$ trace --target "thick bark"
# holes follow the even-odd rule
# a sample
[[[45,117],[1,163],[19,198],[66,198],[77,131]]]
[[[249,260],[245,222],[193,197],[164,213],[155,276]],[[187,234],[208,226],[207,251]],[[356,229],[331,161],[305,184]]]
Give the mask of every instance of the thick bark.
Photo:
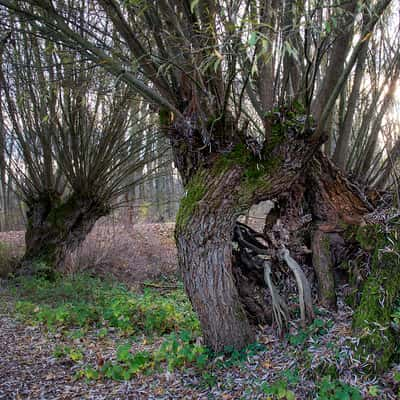
[[[243,172],[239,168],[230,169],[216,177],[206,172],[193,183],[199,186],[188,188],[188,194],[182,203],[177,222],[176,234],[179,262],[186,289],[194,309],[199,317],[206,343],[216,351],[223,351],[228,345],[239,349],[254,341],[255,337],[239,298],[232,272],[232,235],[237,215],[237,189]],[[187,202],[197,200],[197,204],[188,204]],[[198,198],[193,198],[194,192],[198,193]]]
[[[311,243],[313,254],[312,261],[318,282],[319,296],[320,301],[325,307],[336,308],[336,301],[334,267],[339,265],[343,258],[344,244],[342,237],[344,226],[351,225],[359,225],[364,223],[363,216],[372,210],[372,206],[361,192],[342,173],[327,157],[320,153],[314,157],[307,174],[305,196],[312,212],[315,229]]]
[[[175,140],[172,132],[173,149],[177,166],[182,171],[186,194],[181,203],[177,219],[175,235],[178,249],[178,258],[187,293],[200,320],[206,344],[216,351],[220,351],[227,347],[242,348],[255,339],[251,324],[271,322],[272,312],[284,306],[277,292],[273,294],[275,307],[265,303],[266,293],[271,291],[271,282],[265,283],[265,272],[275,265],[275,261],[268,267],[262,260],[259,268],[247,267],[245,257],[232,247],[237,216],[254,204],[264,200],[286,198],[288,205],[293,200],[292,192],[298,186],[302,187],[299,196],[316,205],[312,209],[314,223],[330,223],[337,227],[343,221],[353,220],[359,223],[367,209],[359,192],[350,184],[318,149],[322,143],[310,141],[292,128],[287,132],[282,121],[273,121],[274,124],[281,124],[281,129],[274,128],[276,135],[258,154],[248,148],[240,134],[229,130],[219,135],[220,142],[210,147],[201,146],[201,140],[196,137],[196,132],[190,129],[186,132],[177,132],[176,137],[189,135],[189,139],[184,146]],[[226,143],[229,138],[235,142],[227,147]],[[221,152],[228,147],[230,151]],[[239,270],[235,270],[239,261]],[[275,255],[279,254],[276,247]],[[187,144],[192,146],[189,150]]]
[[[62,266],[67,251],[72,251],[77,248],[91,230],[97,220],[102,216],[107,215],[109,211],[108,207],[97,203],[92,199],[80,199],[73,195],[65,200],[61,200],[59,196],[46,194],[28,204],[28,209],[27,214],[28,224],[25,237],[26,249],[21,265],[20,274],[33,274],[40,271],[35,271],[42,268],[46,274],[52,274],[56,268]]]

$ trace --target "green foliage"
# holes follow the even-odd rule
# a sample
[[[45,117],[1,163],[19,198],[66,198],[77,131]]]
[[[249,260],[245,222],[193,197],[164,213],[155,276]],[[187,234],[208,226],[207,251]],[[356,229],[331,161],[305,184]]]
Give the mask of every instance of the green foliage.
[[[400,305],[398,305],[397,305],[394,310],[391,316],[392,318],[393,323],[396,327],[400,327]],[[397,304],[399,304],[400,302],[400,298],[397,302]]]
[[[162,344],[159,349],[155,352],[154,357],[155,361],[159,362],[166,361],[168,370],[172,371],[176,368],[181,368],[191,364],[200,369],[204,369],[209,360],[209,355],[206,348],[203,346],[196,344],[191,333],[187,331],[182,331],[178,336],[175,334],[171,334]]]
[[[240,365],[245,362],[251,357],[255,355],[261,351],[265,351],[266,348],[264,344],[258,343],[257,342],[247,346],[241,350],[238,350],[232,347],[225,347],[223,353],[210,353],[211,358],[215,359],[217,363],[215,363],[218,368],[223,368]]]
[[[76,362],[83,360],[84,356],[82,351],[78,348],[74,348],[70,346],[56,345],[53,352],[54,357],[59,358],[68,358],[73,361]]]
[[[45,251],[44,249],[42,256],[31,261],[30,262],[29,266],[30,275],[34,276],[39,279],[43,279],[49,281],[54,281],[60,277],[60,273],[54,269],[54,259],[55,253],[54,251],[55,247],[50,243]]]
[[[217,378],[215,374],[211,372],[205,371],[204,371],[201,376],[201,379],[202,385],[206,387],[206,388],[210,388],[214,387],[217,383]]]
[[[164,340],[160,347],[153,352],[141,351],[134,353],[132,351],[132,345],[128,343],[121,345],[117,348],[116,357],[116,361],[108,361],[100,368],[85,367],[79,372],[79,377],[85,377],[88,379],[97,379],[100,377],[104,377],[119,381],[128,380],[140,373],[150,373],[155,370],[160,369],[161,365],[166,364],[168,370],[172,371],[177,368],[192,366],[200,369],[204,369],[208,361],[207,349],[203,346],[195,344],[191,332],[183,331],[179,335],[171,334]]]
[[[327,333],[328,329],[332,327],[333,322],[330,320],[326,321],[321,319],[315,319],[308,327],[304,329],[300,329],[295,335],[291,334],[287,335],[288,340],[291,345],[296,346],[303,346],[310,337],[316,337],[321,336]]]
[[[127,380],[132,378],[135,374],[144,373],[148,373],[165,368],[171,372],[177,369],[189,368],[190,367],[194,368],[202,373],[202,383],[208,386],[212,386],[217,382],[212,370],[208,370],[211,363],[214,368],[224,368],[245,362],[249,356],[253,355],[265,346],[254,344],[241,351],[232,351],[228,354],[216,354],[212,353],[204,346],[196,343],[196,338],[191,331],[184,330],[178,333],[172,333],[166,336],[160,346],[152,352],[140,352],[132,353],[132,348],[131,344],[127,343],[118,347],[116,359],[114,362],[108,361],[102,368],[98,369],[98,374],[95,379],[102,376],[116,380]],[[80,375],[88,377],[84,371]]]
[[[130,344],[121,345],[117,350],[117,360],[114,362],[107,362],[98,370],[98,374],[95,374],[95,379],[100,376],[103,376],[118,381],[131,379],[136,374],[146,370],[152,365],[152,357],[150,353],[144,351],[133,354],[130,352],[131,346]],[[88,378],[87,374],[84,375]]]
[[[17,314],[21,319],[34,323],[39,323],[50,329],[60,327],[64,329],[97,327],[102,329],[98,333],[104,336],[110,327],[115,328],[125,334],[142,333],[160,335],[183,329],[193,332],[199,332],[199,324],[183,291],[179,290],[172,291],[166,295],[161,296],[157,291],[145,290],[143,294],[133,293],[123,286],[110,283],[85,275],[78,275],[74,277],[61,279],[51,282],[41,278],[23,278],[18,280],[18,285],[15,289],[17,296],[22,299],[16,303]]]
[[[317,400],[363,400],[359,389],[337,380],[332,380],[331,376],[325,376],[318,385]]]
[[[261,387],[262,392],[270,396],[274,399],[278,399],[295,400],[295,393],[291,390],[288,387],[288,382],[285,380],[279,380],[271,384],[268,384],[264,383]]]
[[[196,343],[199,332],[199,323],[192,310],[189,301],[181,288],[162,295],[156,291],[147,289],[141,294],[131,292],[123,286],[100,280],[87,275],[78,275],[51,282],[43,278],[19,278],[14,289],[15,294],[21,299],[16,304],[16,312],[18,317],[27,322],[40,325],[51,330],[57,329],[71,339],[80,339],[90,328],[97,328],[97,337],[104,338],[111,329],[115,332],[125,335],[139,334],[164,336],[162,344],[151,353],[144,351],[133,353],[131,343],[125,343],[117,348],[115,361],[106,361],[101,368],[86,366],[80,370],[77,376],[88,379],[110,378],[116,380],[130,380],[135,374],[150,372],[165,364],[169,370],[191,366],[204,370],[210,358],[210,354],[205,347]],[[54,356],[58,358],[67,358],[75,362],[81,362],[83,358],[82,349],[67,345],[57,345],[54,350]]]

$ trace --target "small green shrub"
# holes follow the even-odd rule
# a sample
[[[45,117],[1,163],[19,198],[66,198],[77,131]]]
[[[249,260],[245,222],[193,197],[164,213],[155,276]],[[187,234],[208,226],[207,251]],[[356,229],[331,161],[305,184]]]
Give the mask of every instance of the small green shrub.
[[[342,382],[338,380],[334,380],[329,376],[325,376],[318,385],[317,400],[362,400],[362,396],[358,388],[352,386]]]
[[[162,344],[158,350],[154,353],[154,360],[157,362],[166,362],[168,370],[172,371],[177,368],[182,368],[191,365],[196,367],[199,369],[204,369],[209,361],[210,356],[206,347],[196,344],[190,332],[184,331],[177,335],[172,333]]]
[[[264,383],[261,387],[262,392],[267,395],[272,396],[273,399],[278,399],[295,400],[295,393],[291,390],[288,387],[288,382],[285,380],[279,380],[271,384],[268,384]]]
[[[392,318],[393,324],[397,327],[395,328],[400,328],[400,305],[396,307],[391,316]]]
[[[59,358],[68,358],[74,362],[78,362],[84,359],[84,355],[80,348],[74,348],[70,346],[58,345],[56,345],[53,352],[54,357]]]
[[[300,329],[296,334],[290,334],[286,336],[290,344],[294,346],[303,346],[307,340],[311,337],[317,337],[326,334],[328,330],[332,327],[333,322],[330,320],[326,321],[321,319],[315,319],[308,327],[304,329]]]
[[[124,334],[137,334],[141,333],[161,335],[182,330],[187,330],[199,333],[199,323],[183,290],[175,290],[161,296],[157,291],[146,289],[143,294],[134,293],[121,285],[115,285],[87,275],[78,275],[70,278],[58,279],[53,282],[40,278],[22,278],[17,281],[18,285],[15,289],[16,294],[21,300],[16,303],[16,310],[19,317],[24,320],[34,324],[41,324],[50,329],[61,328],[65,329],[76,328],[88,329],[92,327],[101,329],[101,335],[105,335],[108,328],[112,327]]]

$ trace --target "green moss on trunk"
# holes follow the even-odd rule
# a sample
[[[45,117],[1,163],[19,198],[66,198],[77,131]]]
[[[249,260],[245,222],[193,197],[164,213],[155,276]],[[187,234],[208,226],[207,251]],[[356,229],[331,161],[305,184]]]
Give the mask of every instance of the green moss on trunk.
[[[227,172],[231,168],[239,167],[242,169],[240,182],[237,188],[227,187],[227,191],[236,192],[238,208],[240,209],[250,207],[256,189],[260,191],[264,188],[266,192],[270,185],[268,178],[281,163],[280,157],[272,157],[267,160],[261,160],[255,156],[246,146],[241,144],[235,146],[231,152],[219,156],[216,162],[208,169],[205,168],[201,169],[194,175],[186,186],[186,194],[181,201],[176,221],[176,231],[178,231],[186,226],[199,201],[204,197],[209,187],[210,182]],[[220,184],[224,184],[223,179]]]
[[[356,349],[358,355],[362,360],[373,359],[372,369],[377,372],[381,372],[388,368],[399,349],[399,336],[391,329],[391,320],[395,305],[400,296],[400,266],[398,233],[394,229],[390,232],[384,232],[383,228],[377,225],[360,228],[357,234],[357,238],[362,247],[369,249],[374,245],[371,273],[363,285],[360,303],[353,317],[353,328],[361,340]]]
[[[206,192],[207,187],[206,185],[204,173],[200,171],[191,179],[186,187],[186,192],[185,196],[181,200],[180,205],[176,219],[176,232],[184,228],[187,224],[195,208],[197,203],[201,200]]]

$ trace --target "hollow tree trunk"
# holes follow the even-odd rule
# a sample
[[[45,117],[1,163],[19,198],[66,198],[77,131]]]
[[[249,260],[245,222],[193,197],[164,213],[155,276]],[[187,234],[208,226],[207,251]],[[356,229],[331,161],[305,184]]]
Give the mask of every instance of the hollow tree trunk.
[[[179,142],[173,144],[175,163],[182,174],[186,195],[182,200],[177,218],[175,236],[177,245],[179,264],[187,293],[199,318],[206,343],[215,351],[220,351],[227,347],[242,348],[253,341],[255,337],[244,304],[248,305],[245,291],[240,290],[241,282],[232,275],[232,240],[236,221],[239,214],[257,202],[273,198],[287,192],[302,171],[314,152],[319,147],[319,143],[307,143],[302,137],[285,141],[283,132],[281,137],[275,138],[275,145],[269,145],[264,158],[254,153],[243,143],[236,144],[230,151],[210,153],[208,147],[197,145],[197,149],[202,149],[204,155],[199,151],[190,151]],[[204,161],[199,162],[202,156]]]
[[[322,143],[311,140],[302,133],[303,124],[295,119],[287,130],[284,114],[271,122],[274,129],[269,141],[263,147],[254,149],[248,145],[246,137],[229,126],[218,125],[215,141],[205,146],[200,133],[189,124],[176,124],[170,130],[170,135],[175,164],[181,174],[186,193],[182,200],[177,218],[175,234],[179,264],[187,293],[199,318],[206,344],[216,351],[220,351],[227,347],[242,348],[254,339],[254,333],[250,322],[270,321],[270,316],[260,317],[264,305],[249,301],[252,286],[266,285],[256,274],[233,274],[233,240],[234,229],[238,215],[260,201],[283,197],[290,198],[293,187],[299,184],[306,185],[310,191],[320,188],[320,195],[311,198],[321,204],[313,210],[323,219],[326,199],[330,205],[329,196],[335,194],[334,187],[338,181],[342,182],[331,164],[327,164],[319,149]],[[341,184],[342,192],[336,193],[335,204],[345,207],[354,200],[345,184]],[[303,180],[310,170],[315,180]],[[340,209],[334,215],[342,215],[344,210]]]
[[[108,214],[109,209],[92,199],[81,199],[73,195],[62,201],[59,196],[46,194],[37,199],[29,204],[27,214],[28,223],[25,238],[26,249],[21,264],[20,274],[33,274],[44,268],[46,274],[48,273],[52,274],[57,267],[62,265],[67,251],[72,251],[77,248],[91,230],[95,223],[100,217]]]

